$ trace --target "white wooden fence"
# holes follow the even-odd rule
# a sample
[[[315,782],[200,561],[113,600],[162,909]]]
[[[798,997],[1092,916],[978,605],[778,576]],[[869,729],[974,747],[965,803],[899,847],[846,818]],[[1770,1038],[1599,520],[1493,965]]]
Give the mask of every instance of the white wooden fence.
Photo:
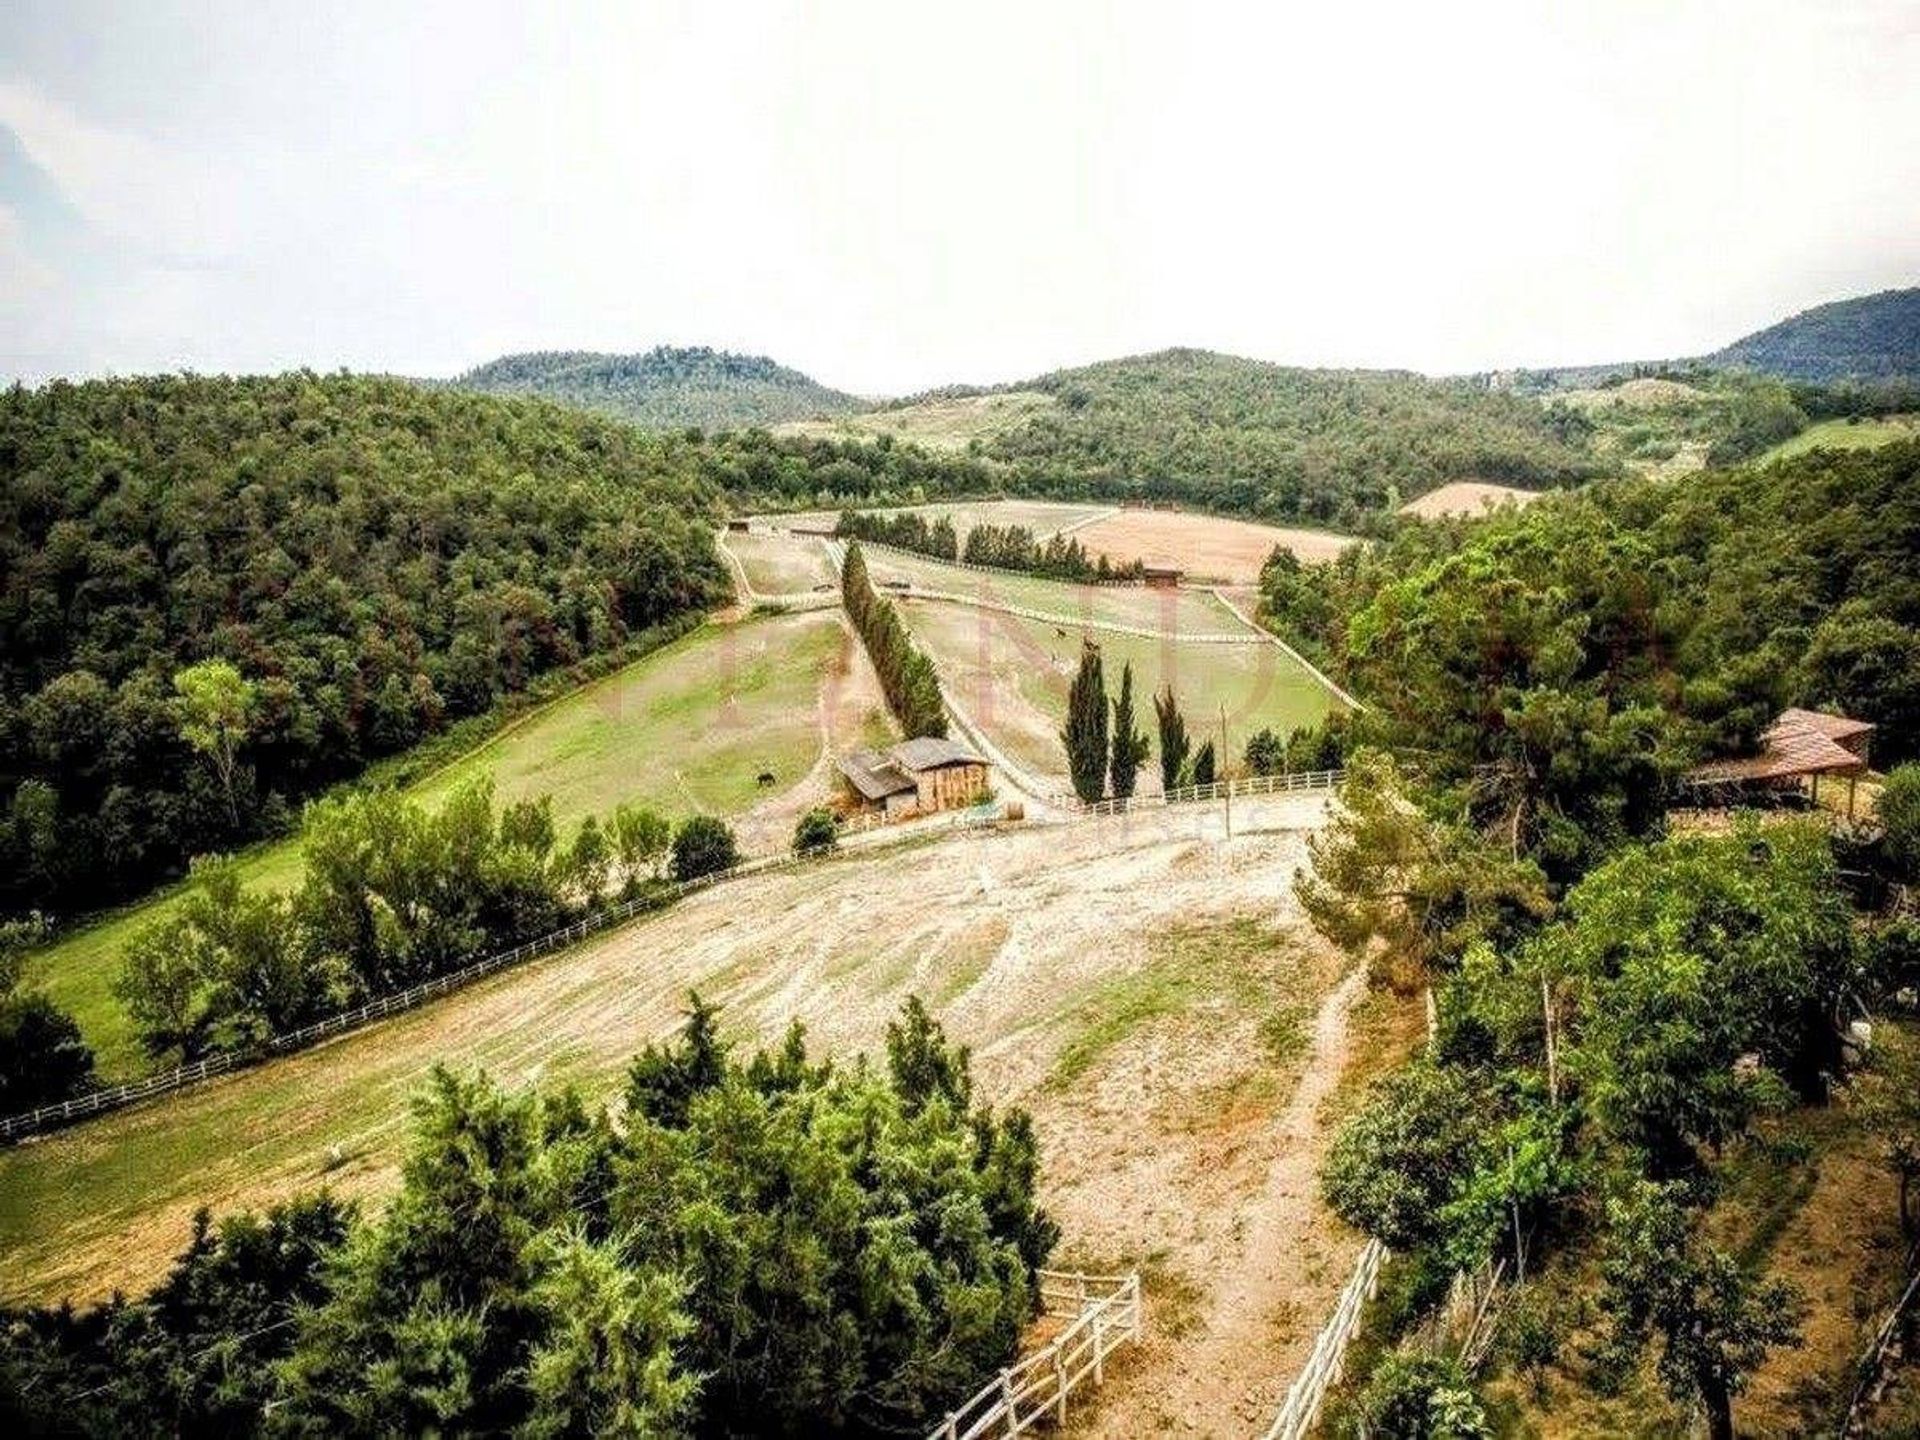
[[[1305,1367],[1290,1389],[1276,1419],[1264,1435],[1264,1440],[1297,1440],[1310,1433],[1317,1420],[1327,1391],[1343,1374],[1345,1349],[1358,1329],[1366,1303],[1377,1291],[1380,1269],[1388,1253],[1378,1240],[1370,1240],[1360,1255],[1352,1275],[1325,1327],[1320,1332]]]
[[[1159,793],[1107,799],[1090,803],[1063,796],[1056,802],[1063,808],[1090,816],[1122,814],[1137,810],[1160,808],[1170,805],[1218,800],[1234,797],[1316,792],[1337,789],[1344,779],[1344,770],[1330,769],[1261,776],[1252,776],[1183,787]]]
[[[1016,1437],[1046,1422],[1065,1423],[1071,1392],[1089,1383],[1102,1383],[1106,1358],[1123,1342],[1140,1340],[1142,1322],[1139,1275],[1101,1276],[1041,1270],[1039,1276],[1045,1313],[1075,1317],[1049,1344],[1004,1370],[930,1432],[928,1440],[976,1440],[983,1436]]]

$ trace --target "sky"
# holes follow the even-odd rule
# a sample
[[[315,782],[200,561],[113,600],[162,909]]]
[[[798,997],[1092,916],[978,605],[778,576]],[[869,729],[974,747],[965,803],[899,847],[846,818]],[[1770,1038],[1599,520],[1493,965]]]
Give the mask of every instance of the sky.
[[[1700,354],[1810,304],[1920,281],[1920,0],[1452,4],[920,3],[327,4],[208,0],[10,0],[0,11],[0,378],[349,368],[447,376],[508,351],[702,344],[773,356],[840,388],[881,396],[959,381],[990,383],[1170,345],[1200,346],[1294,364],[1402,367],[1433,373]]]

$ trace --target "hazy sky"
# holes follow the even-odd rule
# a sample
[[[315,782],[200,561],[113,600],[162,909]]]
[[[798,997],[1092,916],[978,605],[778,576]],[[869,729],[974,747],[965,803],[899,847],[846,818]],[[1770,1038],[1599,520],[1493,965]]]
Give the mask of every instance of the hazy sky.
[[[1296,363],[1406,366],[1435,372],[1697,353],[1819,300],[1920,282],[1920,0],[1740,0],[1736,3],[1286,4],[875,3],[426,6],[152,0],[116,5],[9,1],[0,12],[0,376],[351,367],[446,375],[508,350],[706,344],[770,354],[845,389],[894,394],[950,380],[992,381],[1178,343]]]

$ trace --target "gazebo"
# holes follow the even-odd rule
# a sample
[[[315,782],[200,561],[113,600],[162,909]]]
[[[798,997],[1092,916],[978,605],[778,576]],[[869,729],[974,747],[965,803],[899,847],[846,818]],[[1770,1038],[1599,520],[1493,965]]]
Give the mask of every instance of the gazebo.
[[[1830,712],[1789,707],[1760,736],[1761,748],[1755,755],[1714,761],[1694,769],[1687,777],[1692,786],[1707,789],[1806,789],[1816,803],[1822,776],[1844,776],[1848,781],[1847,816],[1853,817],[1857,778],[1870,771],[1869,754],[1873,724]]]

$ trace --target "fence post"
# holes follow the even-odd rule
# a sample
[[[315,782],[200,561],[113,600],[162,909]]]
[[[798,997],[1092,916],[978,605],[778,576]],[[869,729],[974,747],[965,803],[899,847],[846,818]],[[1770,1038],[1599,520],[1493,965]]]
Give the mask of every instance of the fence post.
[[[1005,1433],[1009,1436],[1016,1436],[1020,1433],[1016,1416],[1010,1368],[1000,1371],[1001,1392]]]

